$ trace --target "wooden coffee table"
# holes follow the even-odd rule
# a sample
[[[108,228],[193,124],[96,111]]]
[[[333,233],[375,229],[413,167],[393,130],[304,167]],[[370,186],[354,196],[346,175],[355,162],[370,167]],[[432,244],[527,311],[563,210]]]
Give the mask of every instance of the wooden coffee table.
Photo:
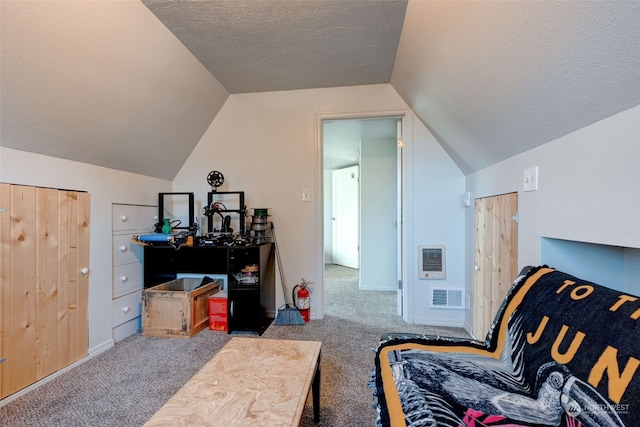
[[[147,422],[144,426],[213,426],[298,426],[311,387],[315,421],[319,421],[320,376],[320,358],[321,342],[234,337],[196,374]]]

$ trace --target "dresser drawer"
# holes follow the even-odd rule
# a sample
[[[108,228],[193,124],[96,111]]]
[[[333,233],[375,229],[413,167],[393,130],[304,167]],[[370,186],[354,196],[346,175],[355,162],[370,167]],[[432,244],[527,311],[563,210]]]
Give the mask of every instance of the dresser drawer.
[[[113,338],[116,343],[121,341],[125,338],[132,335],[141,330],[141,317],[137,317],[116,327],[113,328]]]
[[[121,235],[115,235],[112,237],[113,241],[112,248],[113,252],[112,259],[114,266],[133,263],[135,262],[140,263],[143,261],[144,251],[143,246],[133,243],[131,239],[132,235],[126,234]]]
[[[141,264],[136,262],[136,263],[114,266],[113,269],[113,297],[116,298],[138,290],[142,290],[143,288],[142,268]]]
[[[142,291],[139,291],[120,297],[112,301],[112,309],[113,325],[114,327],[133,319],[141,315],[142,307]]]
[[[112,207],[112,231],[115,232],[130,230],[137,230],[143,232],[150,232],[155,224],[159,222],[158,217],[158,209],[156,206],[138,205],[113,204]]]

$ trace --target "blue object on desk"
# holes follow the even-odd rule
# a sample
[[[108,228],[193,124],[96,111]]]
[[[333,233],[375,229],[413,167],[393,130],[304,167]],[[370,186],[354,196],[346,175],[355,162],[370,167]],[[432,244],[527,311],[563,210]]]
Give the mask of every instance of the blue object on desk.
[[[176,236],[180,234],[175,232],[170,234],[158,233],[142,234],[137,237],[140,242],[148,242],[152,243],[163,242],[169,242],[173,236]]]

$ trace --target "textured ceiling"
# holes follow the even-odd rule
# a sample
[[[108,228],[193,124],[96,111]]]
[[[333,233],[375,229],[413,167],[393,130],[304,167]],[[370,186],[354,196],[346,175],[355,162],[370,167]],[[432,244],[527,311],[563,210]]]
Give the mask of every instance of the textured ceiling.
[[[6,147],[170,180],[174,178],[230,94],[202,65],[139,1],[22,1],[0,0],[0,145]]]
[[[640,1],[517,1],[271,0],[221,0],[199,1],[169,0],[142,0],[145,4],[210,71],[230,93],[253,92],[381,83],[390,83],[432,133],[465,174],[470,173],[640,104]]]
[[[218,80],[231,93],[260,92],[384,83],[390,80],[403,23],[407,0],[270,0],[266,1],[240,0],[187,1],[183,0],[144,0],[142,1]]]
[[[640,1],[412,1],[408,5],[391,84],[427,126],[463,172],[467,174],[560,137],[595,122],[640,104]]]
[[[238,93],[389,83],[421,120],[466,175],[640,104],[640,2],[636,0],[590,1],[269,0],[157,0],[127,1],[99,0],[57,1],[0,0],[0,120],[0,145],[7,147],[172,180],[231,94]]]

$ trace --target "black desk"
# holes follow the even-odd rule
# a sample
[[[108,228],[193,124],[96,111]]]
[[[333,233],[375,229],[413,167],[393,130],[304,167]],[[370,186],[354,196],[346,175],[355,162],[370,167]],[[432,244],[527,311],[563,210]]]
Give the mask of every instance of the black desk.
[[[198,246],[188,247],[184,246],[177,250],[170,246],[144,246],[144,289],[175,279],[178,273],[216,274],[224,274],[228,275],[227,288],[228,303],[227,307],[228,323],[228,332],[239,331],[254,331],[262,334],[271,321],[276,312],[275,301],[275,268],[273,244],[269,242],[250,246]],[[257,264],[259,268],[259,281],[255,284],[240,284],[234,276],[248,264]]]

